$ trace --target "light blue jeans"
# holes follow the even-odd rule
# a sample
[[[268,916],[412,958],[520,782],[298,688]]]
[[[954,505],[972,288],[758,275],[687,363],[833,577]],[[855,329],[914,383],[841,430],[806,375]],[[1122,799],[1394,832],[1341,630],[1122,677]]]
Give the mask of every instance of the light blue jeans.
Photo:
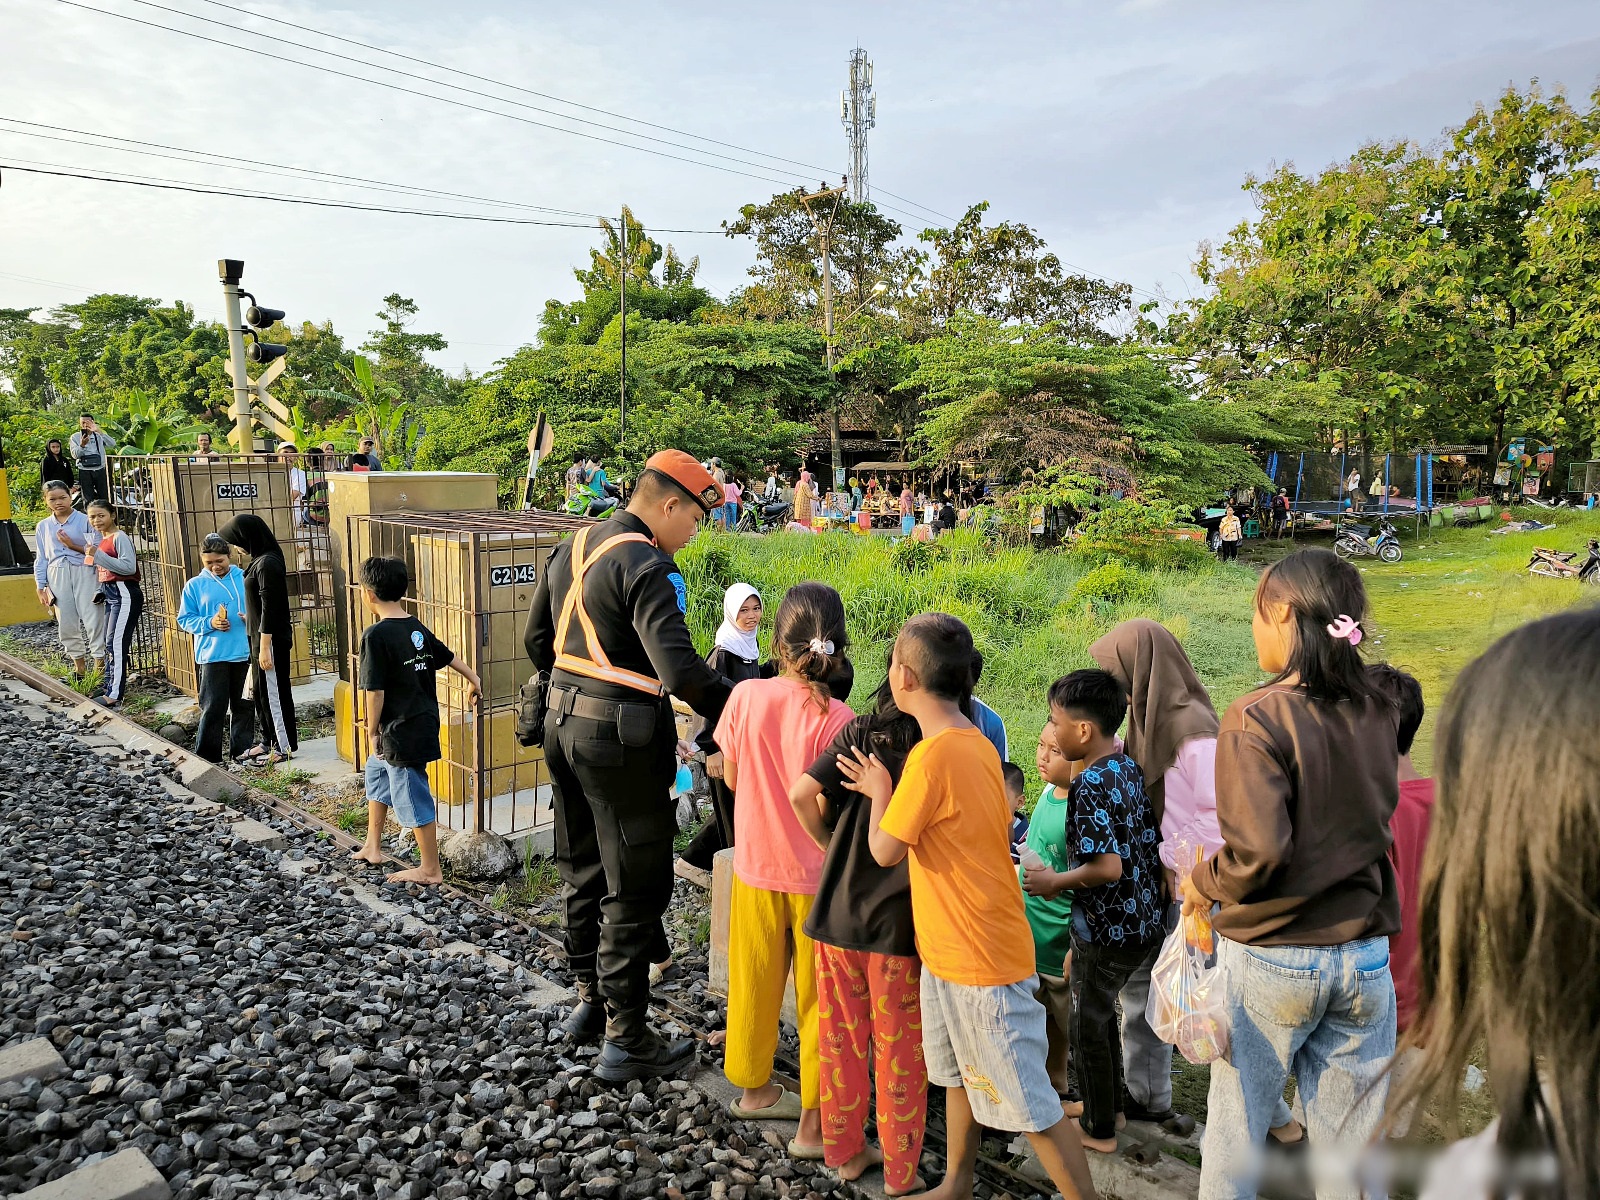
[[[1199,1200],[1246,1200],[1257,1195],[1265,1137],[1280,1103],[1289,1072],[1295,1073],[1313,1153],[1311,1166],[1319,1200],[1356,1200],[1364,1194],[1356,1173],[1381,1121],[1387,1090],[1387,1068],[1395,1050],[1396,1012],[1387,938],[1374,938],[1330,947],[1248,946],[1220,938],[1219,958],[1226,972],[1230,1034],[1229,1060],[1212,1063]]]

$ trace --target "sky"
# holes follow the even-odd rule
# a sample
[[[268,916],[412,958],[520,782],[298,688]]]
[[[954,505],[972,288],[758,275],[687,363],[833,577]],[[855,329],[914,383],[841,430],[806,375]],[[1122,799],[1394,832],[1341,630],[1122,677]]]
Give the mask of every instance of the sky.
[[[1347,0],[1326,4],[1274,0],[922,3],[608,3],[239,0],[0,0],[0,307],[53,306],[106,290],[188,302],[207,318],[222,317],[216,259],[245,259],[244,287],[294,320],[331,320],[352,346],[372,326],[383,295],[398,291],[421,306],[416,328],[445,334],[439,366],[480,371],[534,338],[545,299],[581,294],[572,274],[598,239],[593,215],[630,208],[656,236],[701,261],[700,282],[721,296],[745,282],[750,244],[718,232],[740,207],[796,185],[838,181],[848,157],[838,106],[851,48],[864,47],[874,63],[878,122],[868,141],[874,198],[912,234],[988,199],[991,218],[1032,224],[1067,264],[1179,302],[1200,291],[1190,269],[1201,240],[1219,240],[1252,210],[1242,181],[1287,162],[1313,171],[1378,138],[1430,142],[1509,86],[1538,81],[1582,100],[1600,83],[1600,5],[1590,0]],[[338,202],[503,215],[555,225],[488,224],[302,206],[21,173],[30,164],[82,174],[127,174]],[[85,132],[479,198],[470,201],[127,153],[83,142]],[[485,83],[306,33],[310,28],[484,77]],[[296,48],[295,41],[382,64],[361,66]]]

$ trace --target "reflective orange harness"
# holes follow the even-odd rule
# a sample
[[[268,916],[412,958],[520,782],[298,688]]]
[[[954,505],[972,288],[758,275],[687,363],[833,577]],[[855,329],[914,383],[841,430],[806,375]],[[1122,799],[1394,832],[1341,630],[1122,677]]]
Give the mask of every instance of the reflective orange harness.
[[[626,543],[654,544],[652,540],[638,533],[624,533],[605,542],[591,553],[586,553],[588,536],[594,527],[589,525],[575,535],[572,552],[572,579],[557,621],[555,644],[558,651],[554,665],[565,672],[626,687],[657,697],[665,695],[665,689],[659,679],[612,665],[604,650],[583,600],[583,584],[589,568],[611,549]],[[586,658],[566,652],[568,629],[575,612],[582,628],[588,654]]]

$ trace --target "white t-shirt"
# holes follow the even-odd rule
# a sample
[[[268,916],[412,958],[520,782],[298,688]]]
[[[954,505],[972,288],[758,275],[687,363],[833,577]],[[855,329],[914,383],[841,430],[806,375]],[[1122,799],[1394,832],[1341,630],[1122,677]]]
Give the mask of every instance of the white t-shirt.
[[[294,522],[297,526],[304,524],[304,502],[308,487],[306,472],[298,467],[290,467],[289,472],[290,489],[292,493],[298,493],[298,498],[293,501]]]

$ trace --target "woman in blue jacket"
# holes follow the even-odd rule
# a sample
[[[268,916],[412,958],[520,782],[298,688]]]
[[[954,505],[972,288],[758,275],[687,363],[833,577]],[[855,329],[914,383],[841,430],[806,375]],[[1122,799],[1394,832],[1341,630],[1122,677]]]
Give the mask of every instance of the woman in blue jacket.
[[[202,572],[185,585],[176,624],[193,636],[198,675],[198,699],[201,715],[197,731],[196,753],[208,761],[221,764],[224,722],[232,718],[229,740],[230,756],[238,763],[253,745],[255,729],[254,704],[243,699],[250,668],[250,645],[246,619],[246,586],[244,573],[231,563],[231,545],[218,533],[205,536],[201,548]]]

